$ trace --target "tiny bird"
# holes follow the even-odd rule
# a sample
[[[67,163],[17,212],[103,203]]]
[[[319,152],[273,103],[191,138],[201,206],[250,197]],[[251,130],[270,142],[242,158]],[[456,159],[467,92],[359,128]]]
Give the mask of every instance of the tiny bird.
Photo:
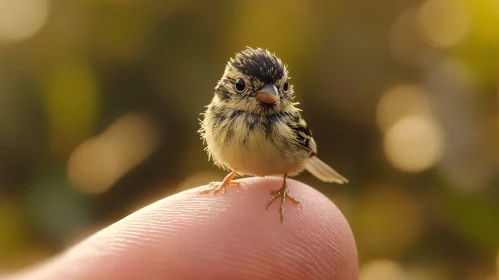
[[[218,166],[230,172],[222,182],[213,182],[200,194],[225,192],[227,186],[240,186],[241,182],[232,181],[236,175],[271,176],[284,176],[281,188],[271,191],[267,205],[267,209],[275,199],[280,197],[281,202],[279,210],[281,223],[283,222],[284,204],[286,198],[301,208],[300,202],[288,194],[286,177],[296,175],[305,169],[324,182],[346,183],[349,181],[317,157],[317,147],[311,132],[297,107],[299,103],[293,102],[294,96],[293,86],[289,82],[287,68],[277,56],[267,50],[247,48],[228,61],[223,75],[216,85],[214,97],[208,106],[201,124],[200,132],[205,143],[209,158]]]

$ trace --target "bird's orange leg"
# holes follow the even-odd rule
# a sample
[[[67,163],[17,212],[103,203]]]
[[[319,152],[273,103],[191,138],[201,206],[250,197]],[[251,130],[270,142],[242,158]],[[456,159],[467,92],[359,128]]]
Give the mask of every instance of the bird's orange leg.
[[[213,191],[213,195],[214,195],[221,191],[221,192],[225,193],[226,192],[226,188],[227,186],[240,187],[242,183],[243,182],[232,182],[231,180],[235,177],[237,173],[236,171],[233,171],[227,175],[222,182],[211,182],[206,190],[201,191],[200,194],[205,194],[209,193]]]
[[[271,196],[267,204],[266,210],[273,203],[276,198],[281,197],[281,204],[279,210],[281,223],[283,222],[284,204],[287,197],[293,204],[294,204],[300,207],[301,209],[301,204],[299,201],[292,197],[288,195],[288,191],[286,179],[287,178],[287,174],[285,174],[283,179],[283,183],[281,188],[277,190],[272,190],[270,194]]]

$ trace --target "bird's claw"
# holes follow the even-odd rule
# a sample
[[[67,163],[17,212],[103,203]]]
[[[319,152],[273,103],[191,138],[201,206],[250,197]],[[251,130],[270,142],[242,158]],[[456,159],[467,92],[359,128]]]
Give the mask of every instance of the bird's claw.
[[[271,196],[267,204],[266,209],[274,202],[276,198],[281,197],[281,203],[279,209],[280,219],[281,223],[283,222],[284,204],[287,197],[294,205],[301,207],[299,208],[301,209],[302,208],[301,203],[293,197],[289,196],[288,191],[289,191],[285,182],[281,188],[277,190],[273,190],[270,192],[270,196]]]
[[[226,187],[230,186],[231,187],[239,187],[243,184],[245,183],[241,182],[237,182],[231,181],[227,182],[223,181],[224,182],[211,182],[208,186],[208,188],[199,192],[199,194],[207,194],[211,192],[213,192],[213,195],[215,195],[220,192],[225,193],[226,193]]]

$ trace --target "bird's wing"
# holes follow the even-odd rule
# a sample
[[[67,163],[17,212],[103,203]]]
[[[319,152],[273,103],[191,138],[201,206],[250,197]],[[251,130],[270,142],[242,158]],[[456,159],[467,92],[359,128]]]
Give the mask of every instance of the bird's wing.
[[[293,120],[288,124],[294,132],[295,139],[299,146],[310,152],[311,155],[317,155],[317,146],[312,136],[312,131],[308,128],[306,123],[298,111],[297,114]]]
[[[297,118],[293,122],[289,124],[293,131],[295,135],[295,139],[299,146],[305,149],[310,152],[310,158],[306,160],[305,168],[312,174],[316,177],[323,181],[328,182],[334,182],[339,184],[348,183],[348,180],[337,172],[332,168],[317,157],[317,146],[312,136],[311,130],[307,127],[306,123],[299,113],[298,113]]]

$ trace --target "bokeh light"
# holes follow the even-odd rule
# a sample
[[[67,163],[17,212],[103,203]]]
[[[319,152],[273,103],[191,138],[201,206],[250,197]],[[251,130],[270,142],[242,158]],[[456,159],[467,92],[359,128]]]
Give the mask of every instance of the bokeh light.
[[[379,260],[374,260],[363,265],[360,270],[359,276],[359,280],[411,280],[404,269],[398,264],[391,260],[387,260],[381,259]]]
[[[401,119],[391,126],[387,132],[384,139],[384,148],[388,161],[395,167],[401,170],[409,172],[419,172],[434,166],[440,159],[443,153],[443,146],[444,136],[442,131],[436,122],[429,118],[414,116],[409,116]]]
[[[135,114],[131,114],[121,118],[114,123],[100,135],[84,142],[73,151],[69,159],[67,167],[68,171],[68,175],[73,184],[83,191],[89,193],[101,193],[107,190],[124,174],[137,165],[154,151],[157,147],[159,140],[158,127],[147,117]]]
[[[19,41],[27,39],[33,36],[43,27],[47,20],[49,13],[49,0],[0,0],[0,41]]]
[[[465,37],[470,29],[470,15],[465,0],[428,0],[423,3],[418,12],[418,18],[423,37],[429,41],[429,43],[436,47],[440,47],[444,48],[454,46],[461,42]]]
[[[432,117],[432,110],[430,100],[428,99],[426,91],[418,85],[408,84],[398,84],[387,91],[383,94],[377,106],[376,113],[376,122],[379,128],[382,132],[386,132],[393,124],[402,118],[407,116]]]

